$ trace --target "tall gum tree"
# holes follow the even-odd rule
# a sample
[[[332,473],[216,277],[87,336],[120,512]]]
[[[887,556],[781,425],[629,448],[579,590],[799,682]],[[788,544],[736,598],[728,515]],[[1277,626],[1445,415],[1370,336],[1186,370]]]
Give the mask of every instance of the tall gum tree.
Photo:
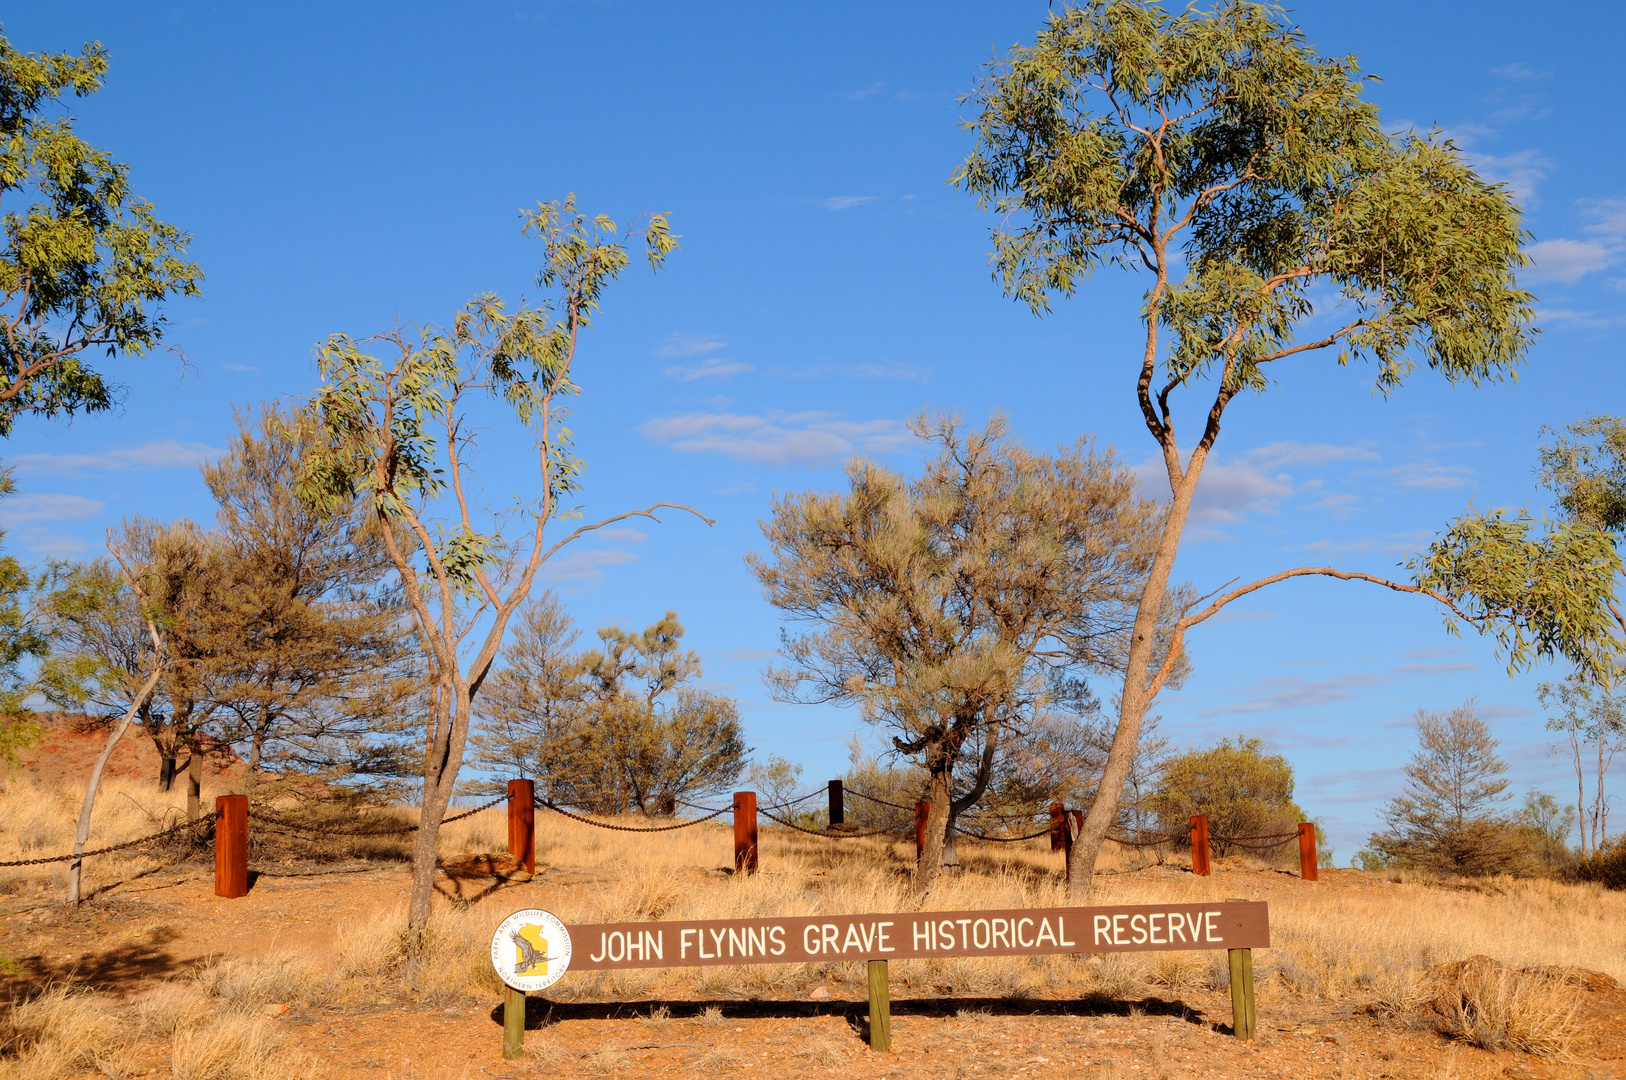
[[[308,406],[323,435],[306,453],[298,490],[311,504],[335,511],[360,496],[379,520],[381,536],[407,597],[428,675],[429,716],[423,730],[421,818],[413,844],[409,929],[421,935],[429,919],[439,830],[461,770],[475,696],[491,670],[514,612],[529,595],[539,568],[553,553],[585,533],[633,516],[653,518],[660,507],[698,512],[666,502],[580,526],[550,544],[543,535],[549,524],[574,509],[560,503],[576,491],[581,465],[572,453],[562,404],[578,390],[572,372],[580,332],[589,326],[605,288],[629,263],[629,246],[641,243],[652,270],[678,245],[662,214],[622,231],[606,216],[587,219],[577,212],[573,196],[526,214],[525,233],[539,235],[545,249],[538,284],[552,295],[538,306],[509,311],[496,295],[481,295],[464,307],[449,329],[400,327],[362,342],[339,334],[319,347],[318,362],[324,382]],[[482,398],[493,399],[495,409],[534,433],[539,493],[515,512],[530,528],[516,541],[502,535],[500,518],[475,503],[470,456],[477,425],[491,421],[476,408]]]
[[[1568,624],[1554,608],[1522,606],[1506,594],[1482,595],[1472,579],[1442,577],[1425,560],[1411,585],[1329,567],[1299,567],[1226,590],[1190,607],[1174,628],[1176,646],[1155,662],[1156,626],[1194,495],[1231,402],[1317,354],[1374,362],[1379,392],[1397,390],[1422,362],[1452,382],[1473,386],[1513,375],[1532,341],[1532,297],[1516,285],[1529,235],[1506,188],[1481,181],[1452,144],[1431,134],[1390,135],[1382,128],[1353,59],[1320,56],[1276,7],[1237,2],[1175,15],[1136,0],[1098,0],[1053,13],[1031,47],[1016,47],[968,94],[977,146],[952,179],[1002,219],[992,232],[994,279],[1040,316],[1104,265],[1145,270],[1152,278],[1140,310],[1145,345],[1125,363],[1146,428],[1158,446],[1170,490],[1169,508],[1132,629],[1116,728],[1100,788],[1070,855],[1070,893],[1076,902],[1089,898],[1091,874],[1136,748],[1143,718],[1182,652],[1184,632],[1239,597],[1288,578],[1319,574],[1428,595],[1480,630],[1494,630],[1516,664],[1559,652],[1578,662],[1608,662],[1609,626]],[[1198,393],[1211,396],[1198,410],[1189,445],[1177,438],[1176,402]],[[1564,564],[1580,573],[1575,589],[1595,588],[1607,572],[1595,551]],[[1313,287],[1340,294],[1334,307],[1312,302]]]

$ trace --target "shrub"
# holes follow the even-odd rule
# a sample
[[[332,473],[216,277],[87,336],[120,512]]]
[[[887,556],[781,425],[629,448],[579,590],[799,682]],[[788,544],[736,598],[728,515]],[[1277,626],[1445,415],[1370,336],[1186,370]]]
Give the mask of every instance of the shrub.
[[[1298,824],[1308,819],[1293,801],[1294,780],[1292,766],[1282,755],[1267,755],[1263,740],[1253,739],[1224,740],[1210,749],[1186,752],[1169,759],[1149,803],[1163,831],[1185,835],[1192,815],[1207,815],[1214,851],[1227,855],[1230,847],[1217,837],[1242,837],[1295,832]],[[1296,856],[1297,848],[1285,844],[1280,850],[1281,857]]]
[[[1603,845],[1599,851],[1577,862],[1574,868],[1574,875],[1582,880],[1598,883],[1609,889],[1626,889],[1626,841],[1618,838]]]

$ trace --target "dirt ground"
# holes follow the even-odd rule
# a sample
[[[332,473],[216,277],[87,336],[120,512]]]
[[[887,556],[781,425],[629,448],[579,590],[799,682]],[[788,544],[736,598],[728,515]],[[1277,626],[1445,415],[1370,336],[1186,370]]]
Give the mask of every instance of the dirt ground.
[[[1626,994],[1608,979],[1580,995],[1585,1034],[1567,1063],[1507,1052],[1492,1054],[1444,1037],[1422,1023],[1387,1019],[1355,1005],[1334,1006],[1280,994],[1261,994],[1258,1039],[1244,1043],[1229,1035],[1230,1005],[1226,992],[1192,992],[1179,998],[989,999],[944,995],[939,987],[909,985],[906,963],[899,963],[893,981],[893,1053],[867,1050],[867,1003],[842,985],[818,986],[784,999],[705,1000],[669,991],[659,1000],[589,1003],[530,999],[525,1058],[503,1061],[499,1003],[439,1009],[403,993],[319,1008],[270,1009],[289,1046],[317,1063],[319,1076],[390,1079],[561,1075],[900,1077],[1036,1076],[1133,1077],[1500,1077],[1626,1078]],[[218,956],[258,957],[290,949],[332,956],[336,922],[345,915],[401,903],[408,889],[402,866],[359,863],[257,874],[247,898],[215,898],[211,867],[191,863],[103,889],[74,914],[62,909],[58,892],[13,893],[0,906],[0,953],[19,966],[4,993],[48,982],[77,984],[130,1001]],[[565,867],[526,881],[475,873],[442,882],[444,893],[510,909],[567,907],[568,892],[588,883]],[[1272,871],[1220,869],[1237,896],[1267,899],[1274,890],[1380,888],[1349,871],[1316,886]],[[155,1042],[132,1047],[122,1075],[166,1075],[168,1050]]]

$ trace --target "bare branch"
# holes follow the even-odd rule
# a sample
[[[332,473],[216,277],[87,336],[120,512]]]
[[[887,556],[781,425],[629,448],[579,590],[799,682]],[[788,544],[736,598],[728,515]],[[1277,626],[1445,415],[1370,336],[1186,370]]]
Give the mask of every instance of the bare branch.
[[[1312,576],[1325,576],[1347,581],[1363,581],[1383,586],[1398,592],[1425,595],[1439,602],[1469,625],[1480,625],[1480,620],[1466,614],[1446,595],[1421,586],[1403,584],[1360,572],[1343,571],[1328,567],[1301,567],[1277,573],[1229,591],[1195,614],[1185,616],[1176,623],[1171,637],[1168,655],[1150,684],[1149,695],[1155,697],[1173,670],[1180,654],[1186,630],[1210,618],[1231,602],[1272,584],[1295,577]]]

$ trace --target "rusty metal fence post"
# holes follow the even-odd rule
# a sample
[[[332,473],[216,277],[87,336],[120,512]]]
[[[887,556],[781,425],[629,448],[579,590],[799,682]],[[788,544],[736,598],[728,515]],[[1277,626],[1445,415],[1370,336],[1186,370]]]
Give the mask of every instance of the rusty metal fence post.
[[[844,799],[843,780],[830,780],[828,786],[828,800],[829,810],[828,825],[833,826],[844,825]]]
[[[248,825],[248,802],[247,795],[219,795],[216,802],[215,850],[215,891],[218,896],[229,898],[244,897],[248,891],[247,865]]]
[[[527,779],[513,779],[508,782],[508,853],[530,874],[535,874],[535,816],[534,781]]]
[[[734,795],[733,810],[735,860],[735,873],[753,875],[758,872],[758,846],[757,797],[754,792],[738,792]]]
[[[1298,838],[1301,863],[1301,876],[1305,881],[1318,881],[1318,860],[1316,827],[1313,823],[1305,822],[1298,825]]]
[[[1208,820],[1206,816],[1199,815],[1190,817],[1193,874],[1200,876],[1210,876],[1211,872],[1208,827]]]

